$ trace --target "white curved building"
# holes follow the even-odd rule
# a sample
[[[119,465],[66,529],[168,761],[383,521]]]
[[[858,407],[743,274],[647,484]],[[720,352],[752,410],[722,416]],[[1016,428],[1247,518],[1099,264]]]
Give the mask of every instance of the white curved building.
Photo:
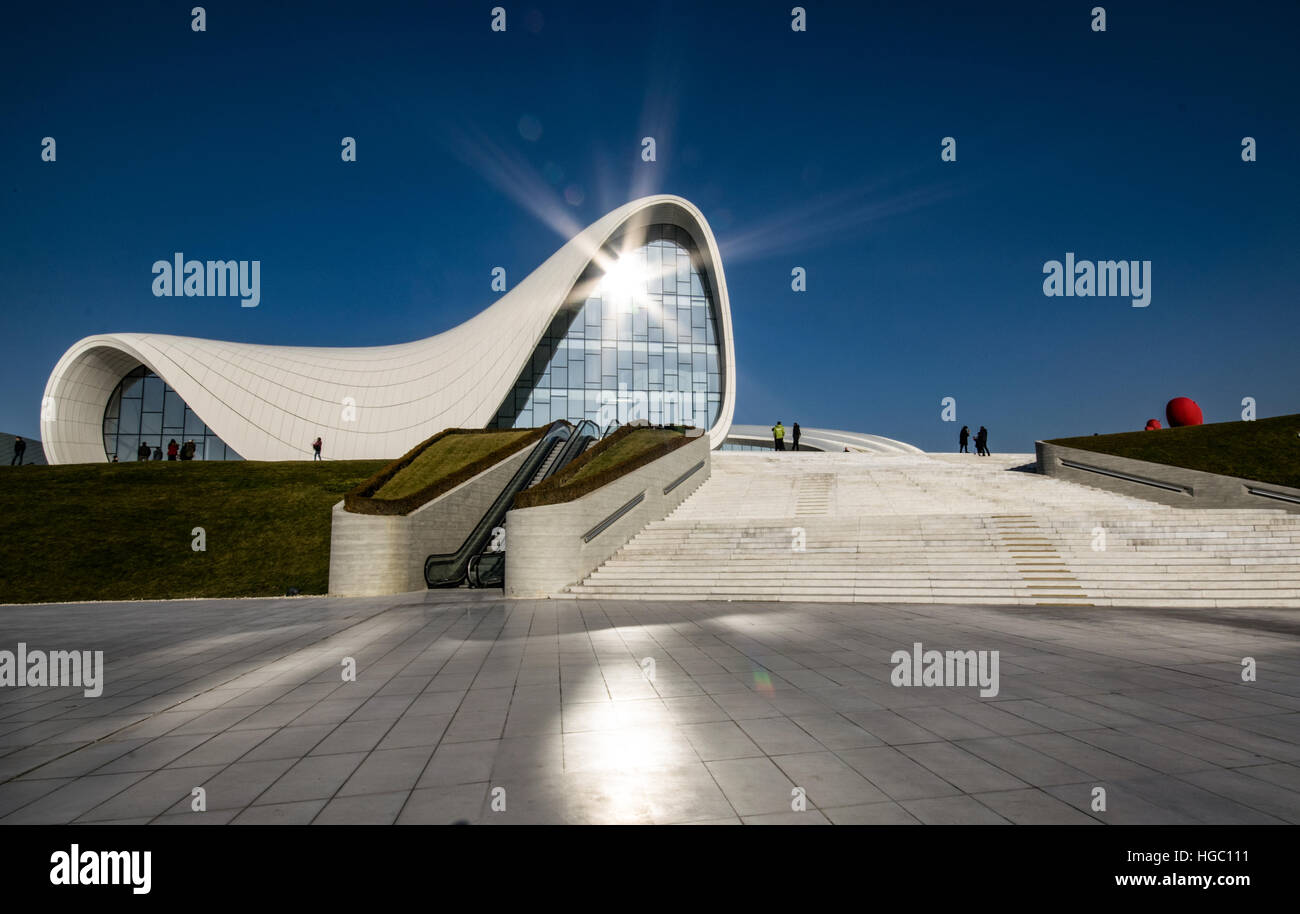
[[[846,452],[885,455],[920,454],[925,452],[909,444],[877,435],[836,430],[801,427],[800,447],[804,450],[823,452]],[[770,451],[774,449],[771,429],[754,425],[732,424],[722,446],[723,450],[741,450]],[[793,423],[785,427],[785,444],[788,449],[793,449]]]
[[[735,406],[734,346],[728,295],[716,240],[699,209],[683,198],[659,194],[630,202],[590,225],[491,306],[459,326],[423,340],[388,346],[361,348],[312,348],[227,342],[145,333],[111,333],[82,338],[62,356],[47,382],[42,409],[42,439],[50,464],[133,460],[141,444],[165,450],[169,440],[195,440],[199,459],[283,460],[308,458],[314,438],[322,437],[327,458],[392,458],[446,427],[533,427],[561,418],[607,422],[638,418],[706,427],[714,447],[725,441]]]

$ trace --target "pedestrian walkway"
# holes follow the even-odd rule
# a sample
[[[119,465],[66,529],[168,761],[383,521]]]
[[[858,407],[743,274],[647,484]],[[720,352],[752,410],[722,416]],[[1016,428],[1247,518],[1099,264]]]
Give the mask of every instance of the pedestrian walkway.
[[[1300,625],[1284,610],[800,603],[524,600],[453,590],[382,598],[306,598],[5,607],[0,611],[0,646],[104,650],[107,670],[101,698],[66,688],[0,688],[0,823],[960,823],[1300,823]],[[1000,652],[998,694],[983,699],[976,688],[893,686],[892,656],[920,642],[926,649]],[[1241,681],[1246,656],[1258,663],[1255,682]],[[193,811],[194,788],[204,788],[206,811]],[[355,682],[340,674],[354,660]]]
[[[1269,508],[1221,510],[1173,508],[1016,469],[1032,461],[1031,456],[808,454],[791,461],[790,455],[714,452],[711,477],[668,518],[652,524],[570,592],[577,597],[736,600],[1163,606],[1169,607],[1300,606],[1300,516]]]

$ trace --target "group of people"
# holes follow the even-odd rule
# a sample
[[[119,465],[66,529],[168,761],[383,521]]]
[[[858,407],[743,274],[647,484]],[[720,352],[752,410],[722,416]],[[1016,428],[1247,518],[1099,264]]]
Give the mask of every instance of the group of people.
[[[171,438],[166,449],[166,459],[170,461],[182,460],[187,462],[196,458],[197,446],[195,441],[191,439],[182,444]],[[137,462],[145,462],[150,460],[159,461],[164,460],[164,450],[158,446],[152,447],[142,440],[137,449]],[[117,462],[116,454],[112,462]]]
[[[191,439],[182,444],[171,438],[166,449],[166,459],[170,461],[189,461],[195,459],[198,445]],[[151,460],[160,461],[164,458],[162,447],[152,447],[142,440],[137,449],[137,462],[143,462]],[[15,455],[11,462],[12,466],[16,460],[20,466],[26,446],[22,438],[17,438],[14,446]],[[321,460],[323,441],[319,436],[311,443],[315,460]],[[111,460],[114,464],[119,462],[116,453]],[[798,436],[796,425],[796,443]]]
[[[786,430],[779,419],[776,424],[772,427],[772,431],[774,439],[774,449],[780,451],[785,450],[785,438]],[[793,450],[798,451],[801,432],[800,425],[796,422],[792,428]]]
[[[981,456],[991,456],[987,446],[988,432],[984,426],[981,426],[978,432],[974,435],[974,439],[977,450],[976,453]],[[971,434],[968,426],[963,426],[959,434],[959,453],[969,453],[968,448],[968,442],[971,438]]]

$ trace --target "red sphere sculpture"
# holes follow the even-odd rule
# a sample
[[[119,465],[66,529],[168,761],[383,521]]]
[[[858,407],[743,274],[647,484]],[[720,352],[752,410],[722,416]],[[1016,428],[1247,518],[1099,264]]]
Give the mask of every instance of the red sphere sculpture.
[[[1162,427],[1161,422],[1157,419],[1153,418],[1148,420],[1144,430],[1160,430]]]
[[[1166,409],[1166,416],[1170,427],[1178,427],[1199,425],[1203,423],[1203,416],[1200,407],[1191,399],[1184,397],[1177,397],[1168,402]]]

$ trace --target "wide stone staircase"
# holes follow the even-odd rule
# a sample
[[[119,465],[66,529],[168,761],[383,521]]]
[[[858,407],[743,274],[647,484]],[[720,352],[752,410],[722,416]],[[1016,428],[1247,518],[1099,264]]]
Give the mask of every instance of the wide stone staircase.
[[[904,455],[714,452],[711,478],[664,520],[653,523],[569,593],[580,598],[613,598],[1158,606],[1247,606],[1300,607],[1300,516],[1275,509],[1181,509],[1107,492],[1015,468],[1032,462],[1032,456]]]

